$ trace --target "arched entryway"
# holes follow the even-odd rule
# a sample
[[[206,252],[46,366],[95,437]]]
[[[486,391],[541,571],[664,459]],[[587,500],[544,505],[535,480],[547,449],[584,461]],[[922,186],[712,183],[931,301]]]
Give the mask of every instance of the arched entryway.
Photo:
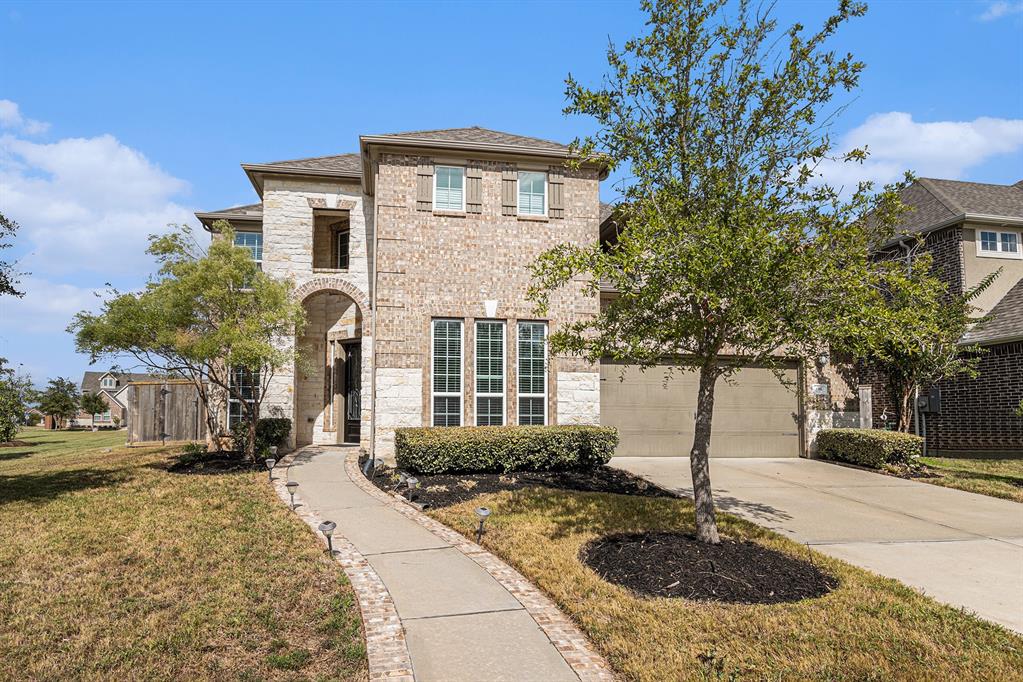
[[[311,444],[359,444],[366,436],[362,423],[367,414],[362,400],[369,392],[363,388],[368,374],[362,350],[364,323],[358,292],[331,282],[296,292],[301,298],[306,317],[306,327],[296,339],[298,354],[295,370],[294,399],[295,413],[294,417],[296,444],[300,446]]]

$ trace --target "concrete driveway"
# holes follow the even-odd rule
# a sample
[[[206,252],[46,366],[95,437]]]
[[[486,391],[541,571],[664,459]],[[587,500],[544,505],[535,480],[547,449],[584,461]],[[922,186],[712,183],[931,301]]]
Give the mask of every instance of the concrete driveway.
[[[711,476],[717,508],[751,520],[828,554],[915,587],[939,601],[966,608],[984,618],[1023,633],[1023,504],[877,474],[825,462],[802,459],[764,459],[724,458],[711,461]],[[660,486],[692,495],[688,458],[614,458],[610,464],[645,477]]]

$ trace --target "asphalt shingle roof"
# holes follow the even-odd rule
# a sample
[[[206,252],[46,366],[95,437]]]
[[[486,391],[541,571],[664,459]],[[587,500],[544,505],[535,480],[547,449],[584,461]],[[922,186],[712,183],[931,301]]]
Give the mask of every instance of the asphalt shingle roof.
[[[445,142],[476,143],[535,148],[540,150],[565,151],[569,149],[568,145],[553,141],[534,137],[524,136],[473,126],[473,127],[426,130],[386,134],[379,137],[399,138]]]
[[[290,169],[306,169],[339,173],[346,173],[358,176],[362,171],[362,160],[360,154],[354,153],[298,159],[271,162],[259,165],[266,166],[273,166]]]
[[[976,214],[1007,217],[1023,218],[1023,181],[1012,185],[1003,185],[928,178],[920,178],[902,192],[902,201],[910,207],[896,231],[902,233],[911,233],[923,231],[964,214]]]
[[[987,321],[978,325],[963,337],[963,342],[974,344],[986,344],[1023,337],[1023,279],[1020,279],[991,310]]]
[[[159,377],[152,375],[140,373],[119,373],[103,371],[84,371],[82,382],[80,387],[83,393],[95,393],[101,390],[100,379],[106,374],[111,373],[118,381],[117,386],[113,389],[109,389],[113,392],[121,388],[128,383],[135,381],[148,381],[160,379]]]

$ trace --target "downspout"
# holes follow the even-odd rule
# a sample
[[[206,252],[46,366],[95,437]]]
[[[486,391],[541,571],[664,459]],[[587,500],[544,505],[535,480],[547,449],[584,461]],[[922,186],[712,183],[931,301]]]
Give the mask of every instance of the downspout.
[[[915,387],[913,396],[914,406],[914,430],[916,435],[921,436],[921,415],[919,407],[919,387]],[[912,265],[911,248],[907,245],[906,240],[899,240],[899,246],[905,250],[907,273],[912,275]],[[926,444],[925,446],[925,454],[926,452]]]
[[[374,194],[373,229],[373,247],[371,263],[372,277],[370,284],[370,308],[372,313],[371,326],[371,342],[370,365],[371,376],[370,397],[370,412],[371,416],[370,431],[369,457],[364,470],[365,475],[371,475],[376,468],[376,425],[377,421],[376,406],[376,383],[377,327],[377,269],[379,208]],[[377,168],[373,168],[374,189],[377,183]]]

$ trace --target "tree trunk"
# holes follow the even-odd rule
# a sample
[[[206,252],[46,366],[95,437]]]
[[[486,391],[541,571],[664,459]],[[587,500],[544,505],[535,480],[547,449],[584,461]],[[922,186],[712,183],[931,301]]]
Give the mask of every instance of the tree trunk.
[[[899,411],[898,430],[902,432],[909,432],[910,430],[914,404],[913,398],[914,390],[911,385],[906,385],[901,388]]]
[[[249,417],[247,421],[246,454],[251,461],[255,461],[256,455],[255,449],[256,433],[256,417],[249,410]]]
[[[697,410],[694,439],[690,458],[694,495],[697,536],[700,541],[717,545],[720,541],[716,523],[715,510],[709,473],[709,451],[711,436],[715,384],[718,375],[713,367],[704,366],[700,368]]]

